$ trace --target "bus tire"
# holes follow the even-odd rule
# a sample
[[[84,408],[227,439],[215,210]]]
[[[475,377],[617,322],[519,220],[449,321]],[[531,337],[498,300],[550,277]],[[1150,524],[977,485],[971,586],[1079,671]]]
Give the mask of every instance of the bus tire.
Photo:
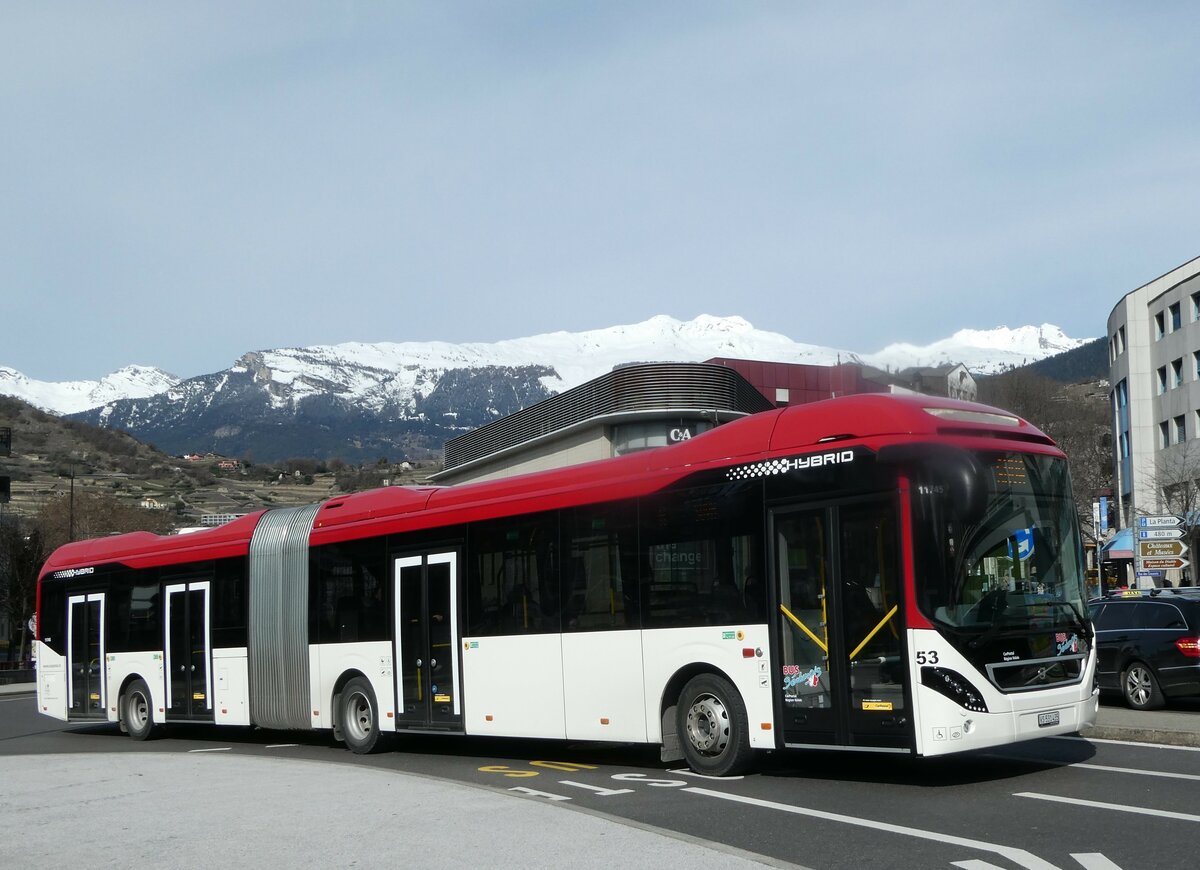
[[[121,721],[130,738],[141,741],[149,739],[155,731],[151,693],[144,680],[138,679],[130,684],[121,698]]]
[[[1133,661],[1123,671],[1121,677],[1121,692],[1127,706],[1136,710],[1152,710],[1164,707],[1165,700],[1154,674],[1150,667],[1140,661]]]
[[[714,674],[701,674],[691,679],[682,689],[676,711],[676,728],[688,764],[697,773],[714,776],[726,776],[741,773],[749,766],[753,753],[749,744],[747,715],[744,703],[738,691],[727,679]]]
[[[371,684],[364,677],[355,677],[346,684],[340,693],[338,716],[338,723],[342,738],[349,749],[357,754],[369,754],[379,749],[380,737],[378,707]]]

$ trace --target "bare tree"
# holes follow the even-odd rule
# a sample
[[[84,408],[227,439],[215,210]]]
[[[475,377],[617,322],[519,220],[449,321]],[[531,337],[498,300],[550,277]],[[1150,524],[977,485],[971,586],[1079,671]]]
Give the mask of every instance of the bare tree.
[[[61,495],[47,502],[35,518],[49,552],[73,539],[80,540],[134,531],[147,531],[167,535],[172,529],[172,518],[164,511],[155,511],[128,504],[110,495],[91,492],[77,492],[73,496]]]
[[[40,530],[36,525],[17,516],[9,515],[0,519],[0,611],[6,618],[10,630],[8,660],[24,661],[26,647],[30,638],[27,622],[35,610],[37,577],[47,554]]]
[[[1155,459],[1156,467],[1153,472],[1158,483],[1161,512],[1178,515],[1181,519],[1180,527],[1184,533],[1183,540],[1186,550],[1186,557],[1195,565],[1195,558],[1200,540],[1200,441],[1188,440],[1160,452]]]
[[[1109,402],[1103,391],[1088,385],[1065,385],[1025,370],[1018,369],[980,382],[981,400],[1019,415],[1049,435],[1067,455],[1070,466],[1077,510],[1083,535],[1100,546],[1093,523],[1092,503],[1102,494],[1111,493],[1112,483],[1111,424],[1109,418]]]

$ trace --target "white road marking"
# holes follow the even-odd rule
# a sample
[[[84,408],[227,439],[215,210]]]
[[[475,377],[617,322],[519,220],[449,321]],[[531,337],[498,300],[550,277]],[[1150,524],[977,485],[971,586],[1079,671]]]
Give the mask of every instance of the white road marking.
[[[624,788],[620,789],[611,789],[568,780],[559,780],[560,784],[587,790],[601,796],[610,796],[614,795],[634,793],[633,789]]]
[[[1151,776],[1166,778],[1200,781],[1200,774],[1191,774],[1163,771],[1142,770],[1084,763],[1077,763],[1069,765],[1073,768],[1079,768],[1134,775]]]
[[[1126,805],[1109,803],[1037,793],[1024,792],[1014,794],[1014,796],[1068,804],[1079,806],[1113,810],[1120,812],[1186,821],[1200,822],[1200,815],[1195,815],[1142,807],[1133,807]]]
[[[975,859],[963,861],[952,862],[952,866],[962,868],[962,870],[1003,870],[1003,868],[986,861]]]
[[[689,769],[667,769],[668,773],[716,781],[721,781],[726,782],[740,780],[746,778],[741,775],[722,777],[699,774]]]
[[[271,744],[264,747],[268,749],[285,748],[289,748],[296,747],[300,744],[291,743],[286,744]]]
[[[1074,853],[1070,856],[1077,861],[1086,870],[1121,870],[1116,864],[1102,854],[1098,853]]]
[[[218,748],[209,748],[188,750],[189,753],[199,753],[216,752],[231,751],[232,747],[222,747]]]
[[[513,787],[508,790],[518,792],[534,797],[540,797],[552,801],[571,801],[570,797],[555,794],[524,787]]]
[[[955,845],[999,855],[1027,870],[1060,870],[1056,866],[1023,849],[1012,847],[889,823],[753,798],[692,786],[682,790],[687,792],[824,820],[848,824],[884,832],[904,835],[951,845]]]

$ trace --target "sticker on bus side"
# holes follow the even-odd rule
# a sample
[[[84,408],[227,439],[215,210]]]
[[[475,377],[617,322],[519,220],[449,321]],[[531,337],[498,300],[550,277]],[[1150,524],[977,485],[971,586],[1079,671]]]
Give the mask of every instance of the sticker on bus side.
[[[864,711],[893,711],[893,703],[889,701],[863,700],[861,706]]]

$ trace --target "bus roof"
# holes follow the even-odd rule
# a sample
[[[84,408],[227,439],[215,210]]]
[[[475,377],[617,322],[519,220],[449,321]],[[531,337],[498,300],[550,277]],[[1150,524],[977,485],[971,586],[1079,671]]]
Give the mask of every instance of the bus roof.
[[[1006,447],[1061,455],[1049,437],[1015,415],[976,403],[922,395],[860,394],[763,412],[721,426],[679,444],[618,457],[495,480],[444,487],[431,486],[391,487],[334,497],[322,503],[313,522],[311,544],[331,543],[371,534],[425,528],[649,494],[699,470],[730,465],[832,445],[862,444],[876,449],[884,444],[935,438],[964,446]],[[214,529],[182,535],[162,536],[141,532],[68,544],[56,551],[45,564],[43,574],[76,566],[120,562],[137,568],[248,554],[251,536],[264,510]]]

